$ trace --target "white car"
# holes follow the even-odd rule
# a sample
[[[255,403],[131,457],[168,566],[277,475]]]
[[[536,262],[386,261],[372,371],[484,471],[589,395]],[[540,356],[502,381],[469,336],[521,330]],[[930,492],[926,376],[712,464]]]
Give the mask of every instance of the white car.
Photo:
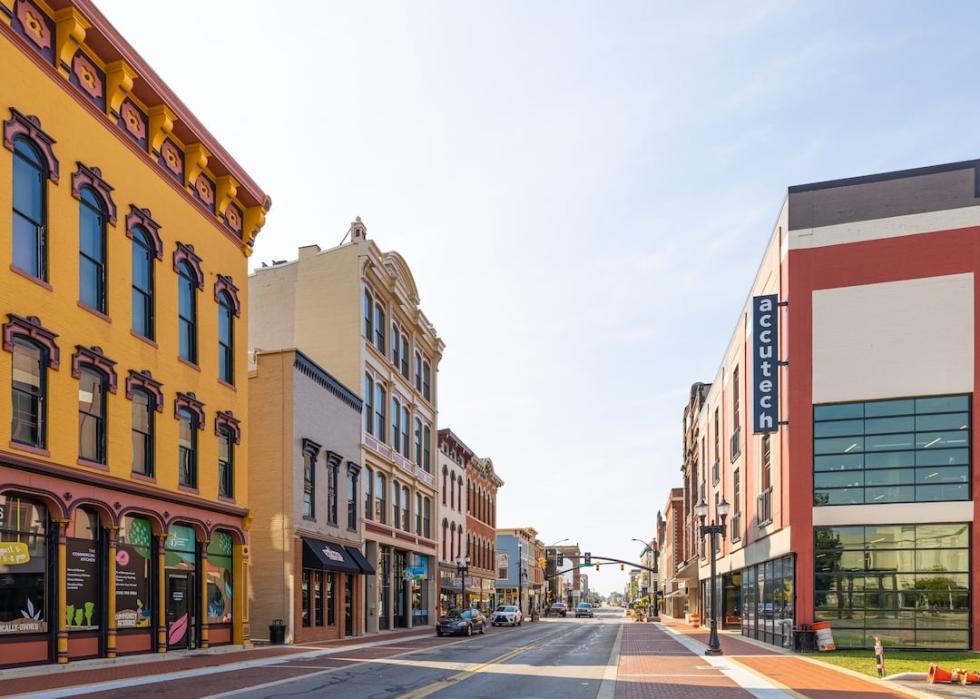
[[[491,616],[491,625],[495,626],[508,624],[512,626],[520,626],[522,623],[521,613],[517,606],[513,605],[501,605],[495,610]]]

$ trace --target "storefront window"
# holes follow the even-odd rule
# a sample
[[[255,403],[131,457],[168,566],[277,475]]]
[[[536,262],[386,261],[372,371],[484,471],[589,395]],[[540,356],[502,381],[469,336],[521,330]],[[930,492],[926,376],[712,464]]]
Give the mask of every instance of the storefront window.
[[[335,605],[336,583],[337,573],[330,572],[326,574],[326,593],[327,615],[327,624],[331,626],[336,623],[336,609]]]
[[[232,619],[233,586],[232,549],[232,537],[228,532],[216,531],[212,536],[207,552],[208,621],[209,624],[224,623],[231,623]]]
[[[302,573],[301,594],[302,620],[301,622],[303,627],[309,627],[311,624],[311,619],[310,606],[311,600],[310,596],[311,582],[313,571],[309,569],[303,569]]]
[[[323,581],[324,571],[314,571],[312,577],[314,616],[314,624],[317,626],[323,626]]]
[[[73,514],[68,528],[67,549],[66,620],[70,631],[95,630],[99,628],[102,614],[101,604],[100,545],[101,529],[98,517],[94,512],[83,508],[77,508]]]
[[[741,627],[743,635],[775,645],[785,647],[791,647],[795,597],[794,574],[794,561],[791,555],[744,568],[741,574]]]
[[[412,626],[421,626],[429,623],[428,599],[429,579],[428,555],[411,554],[413,561],[411,568],[407,570],[411,575],[412,613]]]
[[[117,540],[115,585],[116,589],[116,612],[115,616],[117,628],[148,628],[151,622],[152,606],[151,584],[152,532],[149,522],[144,518],[125,516],[122,521]]]
[[[47,539],[48,515],[45,505],[14,495],[0,495],[0,635],[19,633],[42,633],[48,630],[47,565]]]
[[[831,621],[836,644],[840,647],[870,647],[878,635],[883,645],[928,648],[969,648],[969,523],[888,525],[815,528],[815,619]]]
[[[389,617],[390,617],[391,571],[392,562],[391,557],[391,547],[383,544],[379,546],[380,552],[379,559],[380,563],[379,570],[380,574],[378,584],[378,610],[379,627],[382,631],[390,628]]]

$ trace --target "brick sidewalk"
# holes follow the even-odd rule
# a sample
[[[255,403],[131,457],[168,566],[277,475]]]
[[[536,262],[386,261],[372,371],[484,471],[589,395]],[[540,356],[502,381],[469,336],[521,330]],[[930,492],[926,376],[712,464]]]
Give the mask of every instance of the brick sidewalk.
[[[707,664],[704,659],[692,653],[653,624],[641,623],[626,623],[624,627],[617,676],[615,699],[740,699],[745,699],[751,695],[718,670]]]
[[[866,680],[838,670],[831,666],[782,652],[776,649],[771,650],[727,634],[722,634],[720,640],[724,654],[758,674],[802,697],[809,699],[858,699],[864,697],[875,699],[907,699],[914,694],[904,692],[900,686],[870,678]],[[707,643],[709,633],[707,629],[695,628],[683,623],[668,621],[665,625],[702,643]]]
[[[295,646],[263,646],[240,650],[229,650],[224,652],[148,655],[145,662],[138,662],[139,656],[123,657],[119,661],[107,660],[81,661],[75,666],[38,665],[32,668],[17,668],[0,671],[0,697],[91,684],[215,667],[268,658],[291,656],[322,649],[334,649],[342,653],[345,647],[394,639],[414,640],[431,637],[431,631],[410,630],[334,641],[311,643]],[[381,648],[393,649],[390,644]]]

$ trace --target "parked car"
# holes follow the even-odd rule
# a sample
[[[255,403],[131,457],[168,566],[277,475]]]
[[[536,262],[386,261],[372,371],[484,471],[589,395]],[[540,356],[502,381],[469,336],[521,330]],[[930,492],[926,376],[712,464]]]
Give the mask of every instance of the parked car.
[[[495,610],[491,616],[491,625],[495,626],[508,624],[512,626],[520,626],[522,623],[522,615],[518,607],[514,605],[501,605]]]
[[[583,602],[578,605],[575,611],[575,618],[584,617],[593,618],[594,614],[591,605],[587,603]]]
[[[461,611],[453,609],[449,611],[447,615],[439,619],[436,628],[437,636],[460,634],[470,636],[477,630],[481,634],[485,633],[486,617],[477,609],[466,609]]]
[[[551,605],[549,611],[549,615],[556,615],[562,617],[567,617],[567,607],[564,603],[558,602]]]

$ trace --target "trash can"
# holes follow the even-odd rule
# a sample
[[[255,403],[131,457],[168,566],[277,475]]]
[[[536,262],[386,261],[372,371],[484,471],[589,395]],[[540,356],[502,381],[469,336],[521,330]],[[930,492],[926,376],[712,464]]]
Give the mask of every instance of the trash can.
[[[273,623],[269,626],[269,640],[270,644],[280,645],[285,643],[285,626],[282,619],[274,619]]]
[[[793,626],[793,647],[794,651],[804,653],[816,651],[815,632],[806,624]]]

